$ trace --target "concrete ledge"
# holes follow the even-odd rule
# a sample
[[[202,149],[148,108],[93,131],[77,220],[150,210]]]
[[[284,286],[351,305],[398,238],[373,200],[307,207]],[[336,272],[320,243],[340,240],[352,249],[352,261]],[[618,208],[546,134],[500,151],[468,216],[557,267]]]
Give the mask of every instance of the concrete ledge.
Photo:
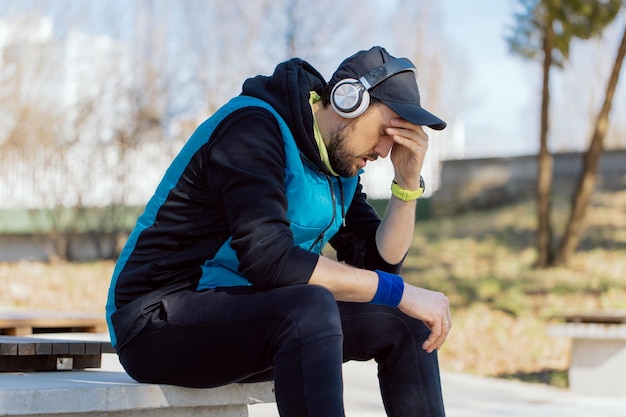
[[[125,372],[118,370],[96,369],[98,370],[24,373],[0,373],[0,416],[63,416],[85,414],[95,417],[114,416],[186,416],[210,416],[233,417],[248,416],[247,405],[265,402],[274,402],[273,383],[233,384],[223,387],[208,389],[197,389],[155,384],[140,384],[131,379]]]
[[[580,394],[611,396],[626,396],[626,386],[623,382],[623,377],[626,373],[626,325],[620,321],[608,322],[593,322],[587,320],[583,322],[570,322],[552,326],[548,328],[548,333],[553,336],[571,338],[572,344],[570,362],[568,373],[570,391]]]
[[[576,338],[589,339],[595,339],[626,340],[626,324],[589,323],[564,323],[549,327],[548,331],[550,335],[555,336]]]

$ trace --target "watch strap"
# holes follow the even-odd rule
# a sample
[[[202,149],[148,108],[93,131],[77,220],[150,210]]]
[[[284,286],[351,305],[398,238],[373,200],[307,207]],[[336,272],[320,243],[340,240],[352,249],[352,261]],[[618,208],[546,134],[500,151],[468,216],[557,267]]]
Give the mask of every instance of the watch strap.
[[[394,181],[392,181],[391,188],[392,195],[397,198],[401,200],[406,202],[413,201],[419,199],[423,195],[425,187],[423,177],[420,176],[420,188],[416,190],[407,190],[403,188],[398,184]]]

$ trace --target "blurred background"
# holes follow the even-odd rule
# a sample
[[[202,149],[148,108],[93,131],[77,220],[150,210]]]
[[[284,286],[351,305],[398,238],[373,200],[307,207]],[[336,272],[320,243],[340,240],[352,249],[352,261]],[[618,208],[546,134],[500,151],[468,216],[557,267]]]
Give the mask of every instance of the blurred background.
[[[102,312],[113,261],[169,163],[198,124],[239,91],[244,79],[260,74],[270,75],[277,63],[296,56],[307,60],[328,79],[344,57],[379,44],[396,57],[409,57],[417,67],[423,106],[449,122],[444,132],[432,131],[426,171],[427,197],[419,205],[419,221],[412,253],[405,264],[406,280],[447,293],[456,315],[454,332],[441,354],[443,369],[537,380],[567,386],[568,340],[546,336],[546,325],[567,312],[626,309],[626,284],[621,272],[626,266],[626,87],[619,52],[626,23],[626,7],[622,1],[561,2],[532,0],[359,0],[228,0],[4,0],[0,2],[0,297],[0,307]],[[369,166],[363,182],[374,206],[383,211],[389,194],[390,163],[383,160]]]

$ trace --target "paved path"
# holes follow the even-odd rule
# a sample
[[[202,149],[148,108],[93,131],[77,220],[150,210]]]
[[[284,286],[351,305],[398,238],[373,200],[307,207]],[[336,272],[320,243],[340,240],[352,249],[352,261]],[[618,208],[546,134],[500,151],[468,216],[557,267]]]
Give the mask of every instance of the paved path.
[[[604,398],[575,395],[565,390],[538,384],[533,384],[445,372],[442,377],[447,417],[626,417],[626,398]],[[384,417],[376,376],[376,365],[372,362],[348,362],[344,367],[346,417]],[[275,404],[260,404],[249,407],[250,417],[278,417]]]

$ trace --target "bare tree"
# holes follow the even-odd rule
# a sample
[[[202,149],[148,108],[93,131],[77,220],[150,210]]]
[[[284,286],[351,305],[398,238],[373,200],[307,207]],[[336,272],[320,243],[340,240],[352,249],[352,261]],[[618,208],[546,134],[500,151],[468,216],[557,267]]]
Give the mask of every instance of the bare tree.
[[[65,259],[73,259],[72,248],[78,245],[79,236],[90,236],[98,256],[116,256],[114,244],[101,245],[107,240],[112,241],[122,232],[126,214],[128,160],[127,153],[144,140],[162,139],[164,115],[165,85],[156,67],[143,55],[134,57],[129,48],[109,38],[96,38],[71,30],[63,40],[52,36],[48,20],[38,16],[26,18],[32,25],[25,25],[23,20],[14,21],[16,28],[28,28],[26,37],[18,33],[2,47],[2,66],[0,72],[0,108],[6,108],[0,121],[3,134],[0,140],[3,155],[16,156],[15,151],[9,155],[8,150],[19,148],[24,150],[20,155],[32,169],[28,176],[16,180],[30,187],[37,198],[31,212],[36,228],[45,232],[52,243],[51,255]],[[35,39],[32,34],[38,31],[47,32]],[[106,180],[115,174],[115,182]]]
[[[584,217],[594,188],[596,174],[604,146],[604,140],[608,128],[609,117],[624,58],[626,54],[626,27],[616,56],[606,89],[605,97],[595,123],[593,135],[588,149],[584,157],[584,166],[574,196],[570,217],[555,261],[556,265],[566,265],[579,244],[582,233]]]
[[[41,39],[46,36],[48,22],[39,15],[19,16],[11,21],[3,22],[6,36],[0,50],[0,130],[0,146],[6,148],[30,146],[29,145],[50,143],[53,138],[54,119],[58,116],[57,103],[54,98],[54,91],[42,89],[45,84],[52,84],[56,77],[53,69],[48,66],[48,59],[53,51],[44,47]]]
[[[287,0],[235,0],[163,2],[135,0],[124,10],[106,7],[101,3],[77,3],[67,0],[55,2],[34,2],[40,10],[53,15],[60,23],[29,47],[3,48],[0,76],[0,105],[8,109],[0,115],[1,147],[34,145],[39,152],[33,152],[39,171],[32,174],[33,190],[47,210],[37,211],[40,224],[51,225],[57,253],[62,257],[71,258],[72,241],[85,233],[93,235],[95,245],[102,241],[99,231],[112,236],[122,232],[122,221],[136,178],[130,178],[138,145],[153,141],[169,145],[163,140],[172,136],[187,137],[199,119],[206,117],[231,96],[239,93],[242,79],[259,74],[270,74],[278,62],[296,56],[307,60],[328,75],[346,55],[379,43],[380,35],[391,27],[415,28],[423,10],[409,2],[400,4],[407,16],[394,15],[393,23],[379,20],[380,11],[390,9],[374,1],[364,1],[356,10],[350,2]],[[441,67],[435,55],[426,56],[419,33],[400,31],[385,37],[385,44],[402,44],[403,55],[419,57],[420,67],[439,75]],[[106,28],[103,36],[88,35],[94,25]],[[430,104],[439,101],[439,90],[435,88],[428,95]],[[83,17],[95,15],[99,17],[89,22]],[[24,55],[28,48],[33,51],[31,58]],[[388,28],[380,31],[374,21]],[[32,37],[36,30],[25,30]],[[36,91],[47,91],[44,97]]]
[[[544,268],[553,264],[555,259],[552,243],[551,208],[551,198],[553,159],[548,146],[549,113],[550,101],[550,72],[553,66],[561,67],[569,56],[571,42],[573,38],[587,39],[600,33],[616,16],[623,4],[623,0],[608,0],[604,2],[591,2],[580,0],[519,0],[522,10],[517,16],[517,26],[514,33],[508,40],[512,51],[526,58],[541,58],[543,79],[542,88],[541,121],[539,138],[540,146],[537,162],[538,167],[537,178],[537,217],[538,221],[537,240],[538,267]]]

